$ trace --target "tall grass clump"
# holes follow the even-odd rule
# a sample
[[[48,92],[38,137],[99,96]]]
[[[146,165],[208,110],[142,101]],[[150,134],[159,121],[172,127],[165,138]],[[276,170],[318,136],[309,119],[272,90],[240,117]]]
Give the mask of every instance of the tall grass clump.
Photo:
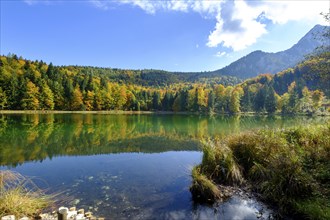
[[[261,193],[267,199],[275,202],[284,209],[290,209],[291,200],[300,197],[309,196],[312,190],[314,182],[310,175],[303,170],[302,161],[295,149],[296,148],[288,143],[281,131],[264,130],[251,134],[244,134],[231,137],[228,142],[229,147],[233,150],[234,154],[244,169],[245,177],[254,183],[254,189]]]
[[[231,150],[225,145],[218,141],[204,141],[202,142],[203,146],[203,157],[201,165],[194,167],[192,171],[193,183],[190,189],[195,200],[199,201],[212,203],[220,199],[224,199],[228,197],[228,193],[220,190],[217,184],[230,185],[239,185],[243,183],[243,178],[241,173],[241,169],[236,162]],[[219,145],[223,145],[220,148]]]
[[[199,165],[201,174],[218,184],[239,184],[245,181],[250,183],[252,189],[256,192],[264,199],[279,207],[280,212],[297,216],[307,219],[329,219],[330,209],[330,123],[321,125],[308,125],[301,127],[274,130],[266,129],[256,131],[233,135],[221,141],[211,141],[204,145],[204,153],[201,165]]]
[[[29,217],[34,217],[44,209],[52,203],[52,196],[45,195],[44,191],[40,189],[35,185],[31,179],[27,178],[16,172],[5,170],[0,171],[0,216],[11,215],[15,215],[17,218],[26,216]]]
[[[212,203],[220,199],[221,199],[222,195],[221,192],[215,183],[209,178],[208,178],[203,174],[202,174],[199,166],[197,166],[193,168],[192,172],[193,182],[190,188],[190,190],[193,196],[193,200],[201,202]]]
[[[228,146],[219,141],[212,141],[203,141],[203,156],[202,163],[200,168],[203,174],[205,174],[208,178],[213,179],[216,183],[228,185],[239,185],[243,182],[243,178],[241,172],[241,167],[237,163],[232,151]]]

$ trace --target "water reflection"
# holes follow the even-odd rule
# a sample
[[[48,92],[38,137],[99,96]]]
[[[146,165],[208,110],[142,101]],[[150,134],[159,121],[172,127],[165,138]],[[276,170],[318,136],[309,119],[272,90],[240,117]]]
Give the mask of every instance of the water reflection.
[[[247,117],[232,117],[218,116],[214,117],[181,115],[113,115],[91,114],[25,114],[23,115],[0,115],[0,169],[9,168],[25,175],[41,178],[43,186],[57,192],[63,192],[67,199],[59,205],[76,206],[93,212],[98,215],[113,219],[257,219],[260,215],[260,211],[264,213],[263,217],[267,218],[270,212],[253,199],[245,199],[238,197],[234,197],[226,203],[212,207],[197,205],[192,202],[189,187],[191,183],[191,168],[201,162],[202,154],[200,150],[199,139],[204,137],[213,136],[223,137],[231,133],[263,127],[280,127],[296,125],[312,121],[319,123],[327,119],[313,118]]]
[[[198,151],[200,148],[198,140],[203,137],[216,136],[221,137],[233,133],[248,129],[260,128],[264,126],[271,127],[282,127],[286,125],[291,125],[303,123],[307,120],[316,120],[303,118],[283,119],[279,117],[245,117],[235,116],[231,117],[225,116],[212,117],[202,116],[174,115],[113,115],[91,114],[24,114],[22,115],[0,115],[0,166],[8,165],[14,167],[27,161],[41,161],[47,158],[64,155],[89,155],[128,152],[141,152],[150,153],[172,151]]]

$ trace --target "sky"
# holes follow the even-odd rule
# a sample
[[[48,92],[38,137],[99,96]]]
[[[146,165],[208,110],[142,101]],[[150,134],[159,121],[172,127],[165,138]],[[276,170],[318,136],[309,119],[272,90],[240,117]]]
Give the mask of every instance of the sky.
[[[42,60],[47,63],[51,62],[55,65],[77,65],[106,67],[126,69],[158,69],[172,71],[212,71],[223,67],[255,50],[262,50],[268,52],[276,52],[287,49],[296,43],[313,27],[317,24],[328,25],[320,13],[329,13],[330,1],[326,0],[295,1],[291,0],[264,1],[248,0],[213,0],[209,1],[189,0],[154,0],[150,1],[146,0],[110,0],[0,0],[1,5],[0,38],[0,54],[5,55],[13,53],[31,60]]]

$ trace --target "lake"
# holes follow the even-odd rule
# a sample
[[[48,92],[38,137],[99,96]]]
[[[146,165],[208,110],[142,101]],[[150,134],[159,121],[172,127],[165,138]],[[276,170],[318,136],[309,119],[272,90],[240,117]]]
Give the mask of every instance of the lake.
[[[0,169],[10,169],[34,178],[37,185],[52,192],[62,192],[62,199],[61,204],[67,206],[75,206],[92,211],[95,215],[113,219],[258,219],[261,214],[265,217],[271,216],[272,211],[252,197],[236,195],[224,203],[210,206],[193,203],[189,188],[192,180],[190,174],[192,167],[201,162],[202,154],[199,139],[211,137],[224,137],[229,134],[248,130],[268,127],[273,128],[280,128],[304,124],[312,122],[322,123],[323,118],[312,118],[298,117],[294,118],[242,116],[216,116],[212,117],[193,115],[158,115],[154,114],[142,115],[78,114],[0,114]]]

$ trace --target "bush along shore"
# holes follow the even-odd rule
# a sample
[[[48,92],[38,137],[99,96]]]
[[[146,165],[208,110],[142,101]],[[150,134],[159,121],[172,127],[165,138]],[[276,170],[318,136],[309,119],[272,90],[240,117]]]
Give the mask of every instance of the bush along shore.
[[[193,168],[192,172],[193,182],[190,189],[195,201],[212,203],[224,199],[230,195],[226,189],[235,186],[247,188],[253,192],[261,199],[277,207],[280,215],[284,215],[299,219],[330,219],[330,122],[322,125],[309,125],[302,127],[272,130],[266,129],[233,135],[222,140],[213,140],[203,141],[203,158],[201,164]]]

